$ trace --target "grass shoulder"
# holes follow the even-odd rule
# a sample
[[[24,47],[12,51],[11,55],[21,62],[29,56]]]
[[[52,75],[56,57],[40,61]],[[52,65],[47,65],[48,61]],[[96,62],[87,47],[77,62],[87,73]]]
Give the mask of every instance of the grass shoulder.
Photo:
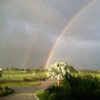
[[[16,87],[26,87],[33,86],[37,86],[41,84],[41,81],[8,81],[4,82],[0,82],[0,85],[3,86]]]
[[[40,90],[36,92],[36,96],[41,100],[46,100],[46,95],[45,90]]]

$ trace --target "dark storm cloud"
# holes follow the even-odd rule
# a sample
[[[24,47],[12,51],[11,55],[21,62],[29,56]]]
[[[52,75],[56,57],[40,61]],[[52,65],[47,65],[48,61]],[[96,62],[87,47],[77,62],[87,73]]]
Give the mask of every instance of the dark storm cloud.
[[[78,68],[85,68],[90,69],[88,68],[96,69],[100,69],[100,60],[99,62],[100,56],[99,57],[100,53],[100,19],[99,21],[100,16],[100,12],[99,7],[100,1],[98,0],[98,1],[93,4],[95,5],[93,5],[88,9],[81,15],[80,15],[78,19],[77,18],[69,29],[64,35],[57,48],[55,52],[54,61],[56,61],[59,56],[59,60],[67,60],[71,63]]]
[[[0,65],[3,66],[21,66],[23,61],[24,57],[28,51],[28,47],[29,48],[31,44],[33,45],[31,54],[28,61],[27,60],[26,66],[38,66],[45,63],[47,57],[49,52],[57,38],[59,34],[63,28],[70,20],[83,6],[88,4],[91,0],[83,0],[85,1],[77,0],[0,0]],[[99,15],[98,4],[100,3],[97,3],[95,8],[91,9],[91,11],[87,12],[86,11],[86,15],[84,11],[84,15],[82,18],[84,19],[83,23],[81,17],[80,17],[79,21],[75,22],[73,26],[65,36],[62,41],[64,45],[64,48],[61,46],[63,53],[62,53],[56,56],[59,58],[62,56],[63,59],[67,58],[65,56],[67,47],[66,46],[66,42],[68,43],[69,51],[71,51],[71,48],[72,49],[76,50],[75,54],[72,50],[71,55],[68,51],[69,55],[69,59],[70,59],[77,53],[78,53],[76,48],[74,47],[75,43],[70,42],[69,43],[70,37],[73,41],[77,41],[78,45],[77,46],[78,49],[79,44],[84,43],[83,47],[85,51],[89,52],[87,44],[90,46],[91,44],[95,45],[93,41],[94,40],[98,40],[99,42],[99,32],[100,32],[99,28],[99,24],[100,24],[98,20],[99,17],[94,18],[95,16],[96,15],[100,16]],[[91,53],[93,52],[95,59],[94,60],[94,64],[99,60],[95,60],[100,57],[96,56],[98,53],[99,49],[100,48],[94,47],[98,49],[94,50],[92,46],[93,51],[91,49]],[[73,59],[74,64],[77,65],[81,65],[84,63],[80,60],[81,63],[78,62],[78,60]],[[86,64],[88,67],[90,60],[87,60]],[[88,15],[94,15],[91,17],[92,16],[87,17]],[[95,22],[95,26],[91,25]],[[96,14],[97,9],[98,13]],[[94,13],[90,14],[90,12]],[[97,19],[96,21],[93,19]],[[96,64],[99,65],[99,64],[100,63]],[[60,44],[58,47],[59,48]],[[97,53],[94,52],[96,51]],[[82,53],[81,51],[80,54]]]
[[[100,1],[98,0],[96,1],[95,1],[93,5],[89,7],[90,8],[86,10],[73,24],[70,28],[68,32],[67,31],[66,36],[68,36],[77,40],[81,40],[79,41],[84,40],[82,41],[86,40],[90,40],[95,42],[96,41],[98,42],[100,39],[100,19],[99,21],[100,16],[100,12],[99,7]]]

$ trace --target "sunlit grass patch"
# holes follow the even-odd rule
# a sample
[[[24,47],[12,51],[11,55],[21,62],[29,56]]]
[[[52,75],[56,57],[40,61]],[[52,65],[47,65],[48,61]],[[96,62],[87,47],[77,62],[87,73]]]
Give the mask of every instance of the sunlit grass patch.
[[[45,72],[38,72],[32,71],[28,72],[20,71],[3,71],[2,78],[2,80],[24,80],[26,77],[26,79],[30,79],[33,80],[38,79],[38,80],[42,78],[46,78],[47,77]]]
[[[16,82],[12,81],[14,82],[10,81],[8,82],[1,82],[0,85],[3,86],[16,87],[23,87],[36,86],[40,85],[42,83],[39,81],[14,81]]]
[[[40,90],[36,92],[36,96],[41,100],[46,100],[45,91],[46,90]]]

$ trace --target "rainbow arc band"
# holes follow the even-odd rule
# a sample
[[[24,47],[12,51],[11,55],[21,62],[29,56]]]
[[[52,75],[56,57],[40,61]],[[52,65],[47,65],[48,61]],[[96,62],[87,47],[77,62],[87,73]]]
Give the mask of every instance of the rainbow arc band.
[[[90,2],[86,5],[82,7],[79,11],[80,12],[78,12],[70,19],[69,23],[67,23],[63,29],[59,34],[58,38],[57,39],[53,45],[48,55],[48,57],[45,64],[44,68],[47,69],[49,64],[50,64],[51,60],[58,45],[61,40],[61,39],[65,33],[67,33],[68,30],[74,22],[76,20],[77,20],[78,17],[86,10],[93,4],[95,3],[93,2],[97,0],[91,0],[91,2]],[[30,55],[31,55],[34,43],[34,40],[32,40],[30,44],[24,57],[24,59],[21,66],[25,68],[25,66],[28,62]]]
[[[78,17],[86,10],[91,6],[93,5],[96,0],[90,0],[92,1],[87,4],[88,5],[83,6],[77,14],[75,14],[69,22],[68,24],[67,22],[67,24],[59,34],[58,38],[57,39],[52,47],[51,51],[50,52],[45,65],[45,69],[47,69],[49,64],[50,64],[52,58],[54,54],[55,50],[56,49],[58,45],[61,40],[61,39],[63,36],[68,30],[74,22],[76,20],[77,20]]]

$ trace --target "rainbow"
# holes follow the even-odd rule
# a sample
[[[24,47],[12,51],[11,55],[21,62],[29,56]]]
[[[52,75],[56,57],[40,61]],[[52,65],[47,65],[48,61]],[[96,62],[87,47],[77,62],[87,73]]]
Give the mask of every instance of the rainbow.
[[[67,24],[59,34],[58,38],[57,39],[53,45],[49,53],[45,64],[45,68],[47,68],[50,63],[55,51],[55,50],[59,43],[64,34],[65,34],[74,22],[87,8],[91,6],[89,5],[92,5],[93,4],[95,0],[91,0],[91,2],[81,8],[78,13],[73,16],[69,22],[68,24],[67,22]],[[32,52],[34,44],[34,43],[33,39],[30,43],[30,44],[27,50],[23,60],[22,63],[21,67],[22,66],[24,69],[26,67],[26,63],[27,64]]]
[[[65,34],[74,22],[81,14],[93,4],[95,0],[91,0],[91,2],[81,8],[79,12],[76,14],[75,13],[75,17],[74,15],[69,22],[59,34],[58,38],[57,39],[52,47],[50,53],[49,51],[49,56],[48,57],[45,65],[45,69],[47,69],[49,64],[50,64],[52,58],[54,54],[55,50],[59,43],[64,34]]]
[[[24,57],[24,61],[23,59],[21,67],[22,66],[24,69],[26,66],[26,65],[28,62],[32,52],[33,48],[34,45],[33,40],[32,40],[27,50],[27,52]]]

